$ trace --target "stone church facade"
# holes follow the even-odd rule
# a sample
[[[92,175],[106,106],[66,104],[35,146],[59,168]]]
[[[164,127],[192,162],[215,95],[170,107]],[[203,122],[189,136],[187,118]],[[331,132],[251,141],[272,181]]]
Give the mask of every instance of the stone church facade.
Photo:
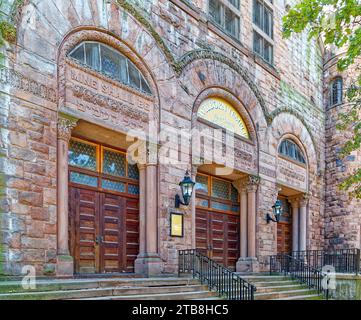
[[[24,266],[35,266],[38,275],[55,276],[96,273],[132,273],[153,275],[177,273],[178,250],[198,248],[229,268],[240,271],[258,271],[267,268],[267,257],[278,252],[289,251],[360,247],[360,204],[336,189],[345,172],[360,165],[360,153],[354,154],[341,164],[336,155],[344,137],[335,128],[337,112],[344,107],[341,99],[330,103],[330,86],[342,94],[334,80],[348,75],[339,75],[335,67],[336,57],[328,59],[323,44],[301,35],[285,40],[281,34],[281,18],[287,11],[288,1],[187,0],[151,1],[127,0],[68,0],[24,1],[17,16],[17,41],[5,47],[0,76],[1,100],[1,170],[6,183],[3,189],[1,220],[0,275],[20,275]],[[180,193],[179,183],[188,171],[197,184],[189,206],[175,206],[175,196]],[[268,222],[266,218],[278,198],[282,202],[284,213],[279,223]],[[176,221],[182,230],[173,227]]]

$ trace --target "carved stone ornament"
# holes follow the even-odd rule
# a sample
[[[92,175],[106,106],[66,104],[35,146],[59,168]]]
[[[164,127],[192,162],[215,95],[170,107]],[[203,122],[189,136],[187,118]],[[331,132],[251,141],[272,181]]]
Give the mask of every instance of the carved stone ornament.
[[[69,116],[63,115],[59,115],[58,122],[58,139],[67,141],[68,142],[70,140],[71,134],[72,129],[77,125],[78,119]]]

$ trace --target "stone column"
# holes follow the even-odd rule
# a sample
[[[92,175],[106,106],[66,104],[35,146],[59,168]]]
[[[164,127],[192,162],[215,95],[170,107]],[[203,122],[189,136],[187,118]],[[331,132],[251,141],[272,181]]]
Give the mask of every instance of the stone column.
[[[146,166],[143,164],[138,164],[139,174],[139,253],[135,262],[135,273],[140,274],[145,274],[143,259],[146,251],[146,215],[145,217],[146,211]]]
[[[57,226],[58,230],[57,235],[57,276],[72,276],[74,271],[74,266],[73,259],[70,255],[69,247],[68,218],[68,201],[69,197],[68,192],[68,148],[72,130],[76,125],[78,120],[67,115],[59,114],[58,121],[57,158]]]
[[[300,234],[299,239],[300,239],[299,246],[299,250],[304,252],[307,248],[306,249],[307,233],[307,211],[308,197],[309,196],[305,195],[300,199],[300,226],[299,230]]]
[[[247,257],[241,257],[237,263],[236,268],[238,272],[257,272],[259,268],[257,259],[256,248],[256,220],[257,206],[256,195],[260,178],[257,176],[249,176],[247,184],[245,186],[245,191],[246,195],[242,195],[244,200],[247,198],[246,204],[242,209],[243,212],[247,207]]]
[[[241,231],[240,238],[240,255],[243,259],[247,257],[247,251],[248,245],[247,241],[248,235],[247,228],[248,230],[247,215],[247,190],[244,185],[241,189],[240,196],[240,222],[241,228],[240,233]]]
[[[257,181],[251,177],[250,176],[250,181],[247,187],[247,201],[248,217],[247,215],[248,221],[248,257],[255,258],[256,256],[256,194],[258,186],[258,181]]]
[[[147,150],[147,162],[145,165],[145,227],[145,240],[144,253],[141,260],[138,263],[138,270],[142,270],[143,276],[153,276],[161,274],[163,265],[159,255],[158,236],[158,178],[157,171],[158,173],[157,156],[157,145],[153,143],[149,143]]]
[[[246,181],[243,179],[238,179],[240,180],[233,181],[233,185],[237,190],[240,195],[240,245],[239,243],[240,251],[240,258],[246,258],[247,256],[247,236],[248,238],[247,231],[247,196]]]
[[[299,251],[299,198],[290,198],[289,201],[291,203],[292,209],[292,251]]]

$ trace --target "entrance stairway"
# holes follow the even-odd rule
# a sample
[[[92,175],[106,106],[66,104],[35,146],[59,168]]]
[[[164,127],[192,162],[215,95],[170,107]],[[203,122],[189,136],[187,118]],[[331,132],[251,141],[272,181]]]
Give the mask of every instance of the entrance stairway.
[[[255,300],[322,300],[322,296],[318,295],[316,290],[309,289],[306,285],[302,284],[295,280],[290,277],[285,276],[281,275],[272,275],[259,273],[255,274],[249,274],[237,273],[244,279],[256,286],[257,290],[255,294]]]
[[[133,278],[114,277],[110,278],[74,279],[59,280],[57,279],[41,280],[37,280],[37,285],[35,290],[24,290],[20,282],[0,281],[0,300],[190,300],[194,299],[199,300],[208,300],[219,299],[216,293],[209,291],[207,286],[200,284],[197,280],[189,278]]]

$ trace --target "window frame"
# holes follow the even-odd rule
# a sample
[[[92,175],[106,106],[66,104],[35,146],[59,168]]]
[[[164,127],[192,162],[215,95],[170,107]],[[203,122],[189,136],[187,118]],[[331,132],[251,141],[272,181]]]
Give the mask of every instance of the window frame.
[[[330,81],[329,88],[329,107],[332,107],[343,103],[344,99],[343,94],[343,87],[344,83],[343,82],[343,78],[340,76],[336,76]],[[334,90],[333,86],[338,82],[341,82],[341,86],[340,93],[341,93],[339,99],[336,100],[338,101],[334,103]],[[337,90],[338,93],[338,87],[336,90]]]
[[[212,0],[208,0],[207,13],[209,21],[216,26],[223,32],[229,36],[237,41],[240,41],[241,29],[241,15],[240,6],[241,2],[239,0],[239,8],[235,7],[229,0],[213,0],[219,2],[221,7],[221,23],[219,23],[213,19],[212,15],[210,13],[210,1]],[[236,35],[231,34],[227,29],[225,22],[225,12],[226,12],[225,8],[229,9],[233,14],[235,14],[238,19],[238,31],[237,29],[238,34]]]
[[[146,77],[136,65],[125,55],[121,53],[121,52],[110,46],[101,42],[96,41],[92,41],[83,41],[78,44],[72,49],[67,53],[67,57],[71,59],[77,63],[83,65],[100,74],[123,85],[124,85],[138,91],[139,92],[146,95],[151,96],[153,95],[150,85]],[[125,58],[127,71],[127,83],[125,83],[119,79],[111,76],[102,70],[102,52],[101,48],[102,46],[114,52],[115,54]],[[99,62],[99,70],[97,70],[87,63],[86,44],[96,44],[98,48]],[[130,84],[129,61],[134,67],[140,75],[140,87],[139,89],[135,87]],[[82,62],[71,55],[81,47],[83,47],[83,52],[84,58]],[[150,92],[143,90],[142,78],[143,78]]]
[[[195,190],[196,198],[203,200],[208,200],[208,207],[196,205],[196,208],[224,214],[239,215],[240,212],[232,211],[233,206],[240,207],[240,195],[237,190],[238,196],[237,202],[232,202],[232,181],[208,174],[202,172],[198,172],[196,176],[200,176],[207,177],[208,193],[200,191]],[[221,198],[216,197],[212,195],[213,179],[215,179],[227,182],[230,185],[229,190],[229,200]],[[231,209],[230,211],[224,210],[216,209],[212,207],[212,202],[216,202],[224,204],[229,205]]]
[[[303,166],[307,166],[307,159],[305,153],[302,149],[293,139],[289,138],[284,138],[279,145],[278,150],[278,155],[285,159],[293,162],[299,165]],[[287,142],[289,142],[293,144],[300,154],[301,155],[304,162],[298,160],[298,159],[291,156],[287,154],[281,152],[282,143],[283,144]]]
[[[274,8],[273,1],[263,0],[252,0],[252,23],[253,27],[252,42],[253,53],[260,57],[263,61],[272,66],[274,65],[274,49],[275,45],[274,38]],[[259,26],[255,22],[255,4],[256,2],[260,3],[261,7],[261,11],[260,18],[262,22],[261,23],[263,26],[265,7],[271,14],[272,19],[271,22],[271,35],[269,35]],[[265,41],[272,47],[271,52],[272,52],[270,60],[265,59],[264,51],[265,45]],[[261,53],[255,52],[255,39],[257,33],[261,40]]]
[[[140,180],[134,179],[129,177],[129,164],[126,159],[126,176],[122,177],[108,174],[103,172],[103,160],[104,150],[108,150],[117,153],[127,155],[126,151],[119,149],[97,142],[78,136],[72,136],[70,140],[76,141],[83,144],[91,145],[96,147],[96,171],[84,168],[77,166],[73,166],[68,163],[68,177],[69,185],[81,188],[89,189],[97,191],[102,192],[110,193],[120,195],[124,195],[131,198],[139,198],[139,195],[129,193],[129,185],[134,185],[139,187]],[[78,183],[71,181],[70,176],[72,172],[77,173],[84,174],[93,177],[97,177],[97,187],[87,185]],[[102,187],[102,183],[103,179],[112,181],[117,182],[124,183],[126,192],[122,192],[104,188]]]

